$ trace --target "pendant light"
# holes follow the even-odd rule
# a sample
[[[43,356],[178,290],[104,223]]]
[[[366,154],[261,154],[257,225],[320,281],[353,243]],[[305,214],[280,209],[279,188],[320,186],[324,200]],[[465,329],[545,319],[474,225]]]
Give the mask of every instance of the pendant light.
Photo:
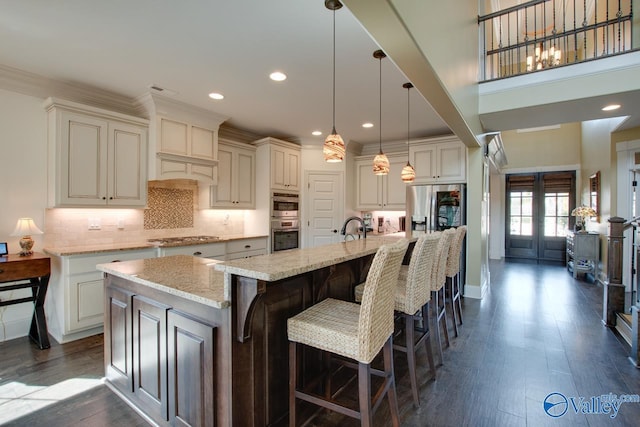
[[[403,88],[407,89],[407,110],[408,114],[407,127],[407,152],[408,156],[407,163],[403,168],[401,174],[401,178],[403,182],[408,183],[413,182],[415,178],[415,171],[413,167],[410,163],[410,154],[409,150],[410,140],[410,90],[413,86],[411,82],[406,82],[408,83],[403,84]]]
[[[382,59],[386,57],[386,54],[381,50],[376,50],[373,54],[374,58],[379,59],[380,65],[380,103],[379,126],[379,154],[375,156],[373,163],[373,169],[374,175],[387,175],[389,171],[389,162],[387,156],[383,153],[382,148],[382,134],[381,130],[382,112]]]
[[[344,159],[345,153],[345,146],[342,137],[337,132],[335,126],[335,96],[336,92],[335,77],[335,38],[335,11],[341,8],[342,6],[341,2],[337,0],[325,0],[325,7],[328,9],[333,11],[333,125],[331,134],[327,136],[323,146],[323,150],[324,160],[331,163],[340,162]]]

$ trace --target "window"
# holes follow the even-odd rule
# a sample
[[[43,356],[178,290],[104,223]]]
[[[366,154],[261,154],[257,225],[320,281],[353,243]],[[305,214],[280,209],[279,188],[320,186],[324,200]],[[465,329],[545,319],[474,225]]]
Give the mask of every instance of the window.
[[[545,193],[544,230],[544,235],[547,237],[564,237],[569,227],[569,192],[564,193]]]
[[[532,227],[533,219],[533,192],[526,192],[516,191],[510,193],[510,235],[516,235],[531,236],[533,231]]]

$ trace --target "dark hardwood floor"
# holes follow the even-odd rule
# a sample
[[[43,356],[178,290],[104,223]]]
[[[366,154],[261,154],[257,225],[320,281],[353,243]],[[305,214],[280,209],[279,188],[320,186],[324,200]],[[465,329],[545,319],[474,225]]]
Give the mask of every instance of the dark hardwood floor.
[[[396,353],[396,371],[402,426],[640,426],[640,403],[622,403],[615,418],[601,414],[576,414],[571,405],[563,416],[554,419],[545,413],[542,403],[547,395],[556,392],[576,401],[581,397],[590,403],[592,397],[608,394],[640,394],[640,371],[627,360],[629,349],[614,332],[602,325],[602,287],[575,279],[561,266],[492,262],[491,267],[491,290],[483,300],[463,299],[464,324],[460,329],[460,336],[451,340],[451,346],[444,351],[444,364],[438,367],[436,381],[430,380],[424,350],[418,352],[421,406],[414,408],[404,354]],[[102,335],[63,345],[52,344],[51,349],[41,351],[26,338],[0,343],[0,424],[20,426],[143,426],[146,422],[100,382],[103,372]],[[323,411],[307,425],[316,426],[358,426],[358,421]],[[389,412],[385,401],[374,418],[376,426],[390,425]]]

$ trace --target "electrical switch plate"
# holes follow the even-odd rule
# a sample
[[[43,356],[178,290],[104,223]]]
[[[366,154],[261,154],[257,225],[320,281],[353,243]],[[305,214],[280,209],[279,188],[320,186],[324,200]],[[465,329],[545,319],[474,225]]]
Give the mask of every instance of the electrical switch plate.
[[[101,228],[101,219],[99,218],[89,218],[88,221],[88,229],[91,230],[100,230]]]

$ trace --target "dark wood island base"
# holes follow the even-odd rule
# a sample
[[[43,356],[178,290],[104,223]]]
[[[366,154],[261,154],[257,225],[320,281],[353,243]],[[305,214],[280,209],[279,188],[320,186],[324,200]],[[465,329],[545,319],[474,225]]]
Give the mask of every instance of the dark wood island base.
[[[353,287],[364,281],[378,247],[398,238],[379,238],[290,251],[222,263],[198,258],[181,256],[98,265],[105,274],[105,370],[107,384],[141,414],[158,425],[229,426],[288,426],[288,354],[287,319],[328,297],[353,301]],[[310,349],[300,353],[299,377],[303,383],[315,377],[323,365],[318,353]],[[203,282],[199,288],[193,284],[197,279]]]

